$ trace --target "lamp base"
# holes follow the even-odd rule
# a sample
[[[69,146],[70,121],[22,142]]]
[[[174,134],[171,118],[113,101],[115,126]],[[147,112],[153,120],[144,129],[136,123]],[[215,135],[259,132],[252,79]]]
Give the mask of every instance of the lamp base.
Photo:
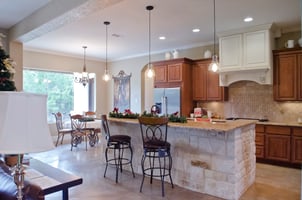
[[[22,160],[23,155],[19,154],[18,155],[18,159],[17,165],[15,165],[14,169],[13,167],[13,171],[12,175],[14,176],[14,181],[17,187],[17,198],[18,200],[22,200],[23,198],[23,192],[22,190],[24,186],[24,169],[22,165],[21,158]]]

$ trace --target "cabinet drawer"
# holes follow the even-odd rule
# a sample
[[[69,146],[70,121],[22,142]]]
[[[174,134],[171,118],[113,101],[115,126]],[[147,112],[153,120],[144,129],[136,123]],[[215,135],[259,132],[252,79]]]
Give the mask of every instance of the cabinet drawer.
[[[293,127],[292,132],[293,130],[293,135],[296,136],[301,136],[302,138],[302,126],[301,128],[299,127]]]
[[[264,158],[264,146],[260,146],[256,145],[256,150],[255,154],[257,158]]]
[[[264,145],[264,139],[265,137],[263,133],[260,133],[256,132],[255,141],[256,145]]]
[[[290,135],[291,131],[290,127],[284,126],[277,126],[267,125],[265,129],[266,129],[266,133],[269,134],[287,135]]]
[[[256,124],[256,129],[255,127],[256,132],[264,133],[264,125],[260,124]]]

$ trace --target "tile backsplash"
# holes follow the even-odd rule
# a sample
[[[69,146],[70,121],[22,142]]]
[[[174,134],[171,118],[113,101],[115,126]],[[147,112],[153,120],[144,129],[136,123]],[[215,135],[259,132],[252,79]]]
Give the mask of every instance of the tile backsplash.
[[[231,84],[229,87],[229,100],[226,102],[212,102],[208,103],[198,102],[197,105],[199,107],[204,108],[213,112],[217,115],[223,118],[230,117],[260,118],[266,118],[273,122],[297,122],[298,117],[302,117],[302,102],[294,101],[280,102],[274,101],[273,96],[273,85],[261,85],[257,83],[249,81],[241,81]]]

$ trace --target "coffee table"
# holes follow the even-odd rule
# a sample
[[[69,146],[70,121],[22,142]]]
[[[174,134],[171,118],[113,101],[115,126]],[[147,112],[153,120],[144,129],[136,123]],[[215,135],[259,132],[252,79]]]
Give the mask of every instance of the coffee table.
[[[66,172],[57,168],[53,167],[38,160],[34,159],[30,159],[30,163],[28,168],[25,169],[25,179],[41,187],[43,191],[44,195],[46,195],[60,191],[62,191],[62,199],[64,200],[68,200],[69,198],[68,189],[71,187],[79,185],[83,183],[83,179],[80,177]]]

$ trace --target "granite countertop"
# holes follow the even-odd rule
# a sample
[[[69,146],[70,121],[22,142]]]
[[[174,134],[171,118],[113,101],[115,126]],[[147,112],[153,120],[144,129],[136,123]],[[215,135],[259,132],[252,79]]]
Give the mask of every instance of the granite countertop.
[[[269,121],[267,122],[257,122],[257,124],[268,125],[272,125],[287,126],[293,126],[302,127],[302,123],[294,122],[277,122]]]
[[[222,132],[228,131],[248,125],[255,124],[258,122],[255,120],[222,120],[215,122],[202,121],[198,121],[188,120],[188,122],[186,123],[175,123],[169,122],[169,126],[172,127],[186,128],[195,129],[201,129],[213,131]],[[112,122],[122,122],[127,123],[138,124],[138,120],[136,119],[115,118],[114,118],[109,118],[108,120]]]

